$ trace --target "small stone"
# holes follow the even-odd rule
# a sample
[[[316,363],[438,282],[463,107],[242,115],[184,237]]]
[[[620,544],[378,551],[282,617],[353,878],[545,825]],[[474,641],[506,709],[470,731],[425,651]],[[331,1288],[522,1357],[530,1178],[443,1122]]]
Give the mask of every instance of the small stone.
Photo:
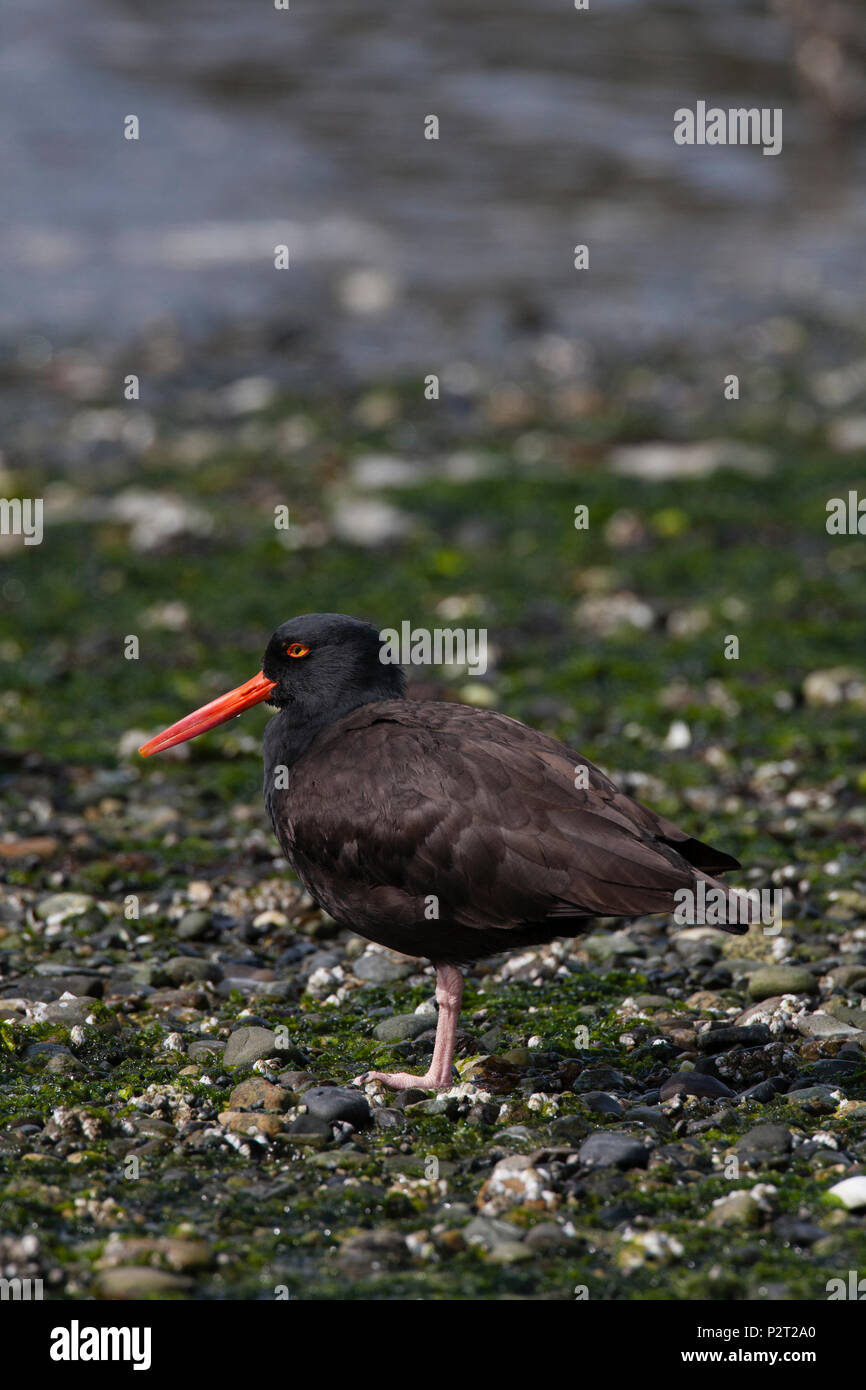
[[[230,1110],[219,1113],[219,1123],[231,1132],[241,1135],[260,1134],[267,1138],[274,1138],[283,1131],[283,1119],[277,1114],[235,1110]]]
[[[770,1123],[766,1123],[754,1127],[739,1139],[735,1147],[737,1152],[744,1156],[759,1158],[788,1154],[792,1146],[792,1133],[786,1126]]]
[[[816,1085],[790,1091],[782,1098],[792,1104],[802,1105],[813,1113],[822,1114],[832,1114],[837,1110],[840,1098],[838,1088],[833,1088],[827,1085]]]
[[[772,1229],[774,1235],[785,1243],[796,1246],[810,1246],[826,1236],[826,1232],[819,1226],[792,1216],[782,1216],[773,1222]]]
[[[97,1288],[100,1296],[106,1299],[125,1300],[139,1300],[149,1298],[164,1298],[173,1294],[183,1295],[192,1287],[192,1280],[188,1277],[167,1271],[144,1266],[129,1266],[101,1271],[97,1279]]]
[[[32,856],[38,858],[47,858],[54,854],[60,847],[60,842],[53,837],[45,836],[38,836],[9,841],[0,841],[0,860],[13,861]]]
[[[659,1094],[661,1101],[667,1101],[678,1095],[715,1099],[734,1097],[734,1092],[718,1078],[698,1071],[687,1071],[674,1074],[661,1086]]]
[[[622,1117],[625,1112],[621,1103],[614,1097],[605,1092],[599,1091],[583,1092],[582,1099],[592,1113],[617,1117]]]
[[[571,1087],[574,1092],[580,1094],[597,1090],[612,1091],[624,1091],[628,1089],[628,1083],[623,1075],[614,1069],[603,1065],[584,1068],[579,1074]]]
[[[331,1130],[330,1125],[326,1120],[308,1113],[299,1116],[288,1125],[287,1132],[296,1143],[324,1143],[331,1138]]]
[[[760,1001],[773,996],[788,994],[812,994],[817,992],[818,986],[815,976],[802,966],[770,965],[761,967],[749,975],[747,990],[749,997],[754,1000]]]
[[[576,1114],[560,1116],[551,1122],[550,1129],[551,1138],[558,1143],[575,1145],[586,1137],[589,1129],[586,1119]]]
[[[53,923],[60,923],[88,912],[94,905],[94,900],[90,895],[72,892],[65,892],[51,895],[42,899],[35,909],[35,916],[41,920]]]
[[[244,1081],[234,1088],[229,1099],[229,1107],[233,1110],[245,1110],[260,1105],[266,1111],[284,1112],[292,1102],[291,1092],[260,1077],[253,1077]]]
[[[479,1216],[470,1221],[463,1229],[461,1233],[467,1245],[478,1245],[487,1251],[491,1251],[498,1245],[507,1244],[515,1240],[515,1226],[500,1219]]]
[[[623,931],[610,933],[596,932],[589,935],[583,939],[582,943],[583,948],[592,959],[603,962],[617,957],[640,954],[642,948]]]
[[[285,1057],[285,1051],[278,1048],[276,1034],[268,1029],[252,1026],[244,1026],[232,1032],[227,1042],[223,1058],[223,1065],[228,1068],[250,1067],[257,1061],[273,1057]]]
[[[707,1217],[708,1224],[721,1227],[731,1225],[757,1225],[761,1223],[763,1213],[761,1205],[749,1191],[737,1190],[715,1202]]]
[[[416,967],[409,962],[396,960],[382,953],[367,953],[352,963],[352,972],[358,978],[369,984],[388,984],[395,983],[411,974]]]
[[[556,1199],[549,1187],[549,1180],[534,1164],[530,1155],[515,1154],[499,1161],[478,1193],[478,1209],[482,1215],[495,1216],[515,1205],[549,1207],[555,1204]]]
[[[385,1130],[398,1130],[403,1128],[406,1122],[403,1112],[398,1109],[392,1107],[380,1106],[373,1111],[373,1117],[376,1127]]]
[[[798,1032],[805,1036],[818,1039],[827,1038],[838,1038],[859,1036],[861,1031],[823,1011],[819,1010],[815,1012],[799,1016],[795,1021],[795,1025]]]
[[[507,1264],[513,1264],[533,1259],[534,1251],[519,1241],[513,1240],[509,1242],[503,1242],[492,1249],[487,1256],[491,1263]]]
[[[776,1087],[771,1080],[765,1080],[754,1085],[740,1093],[740,1099],[754,1102],[760,1104],[767,1104],[774,1100],[777,1093]]]
[[[226,1046],[225,1040],[213,1038],[199,1038],[189,1043],[187,1047],[187,1054],[190,1059],[200,1059],[204,1060],[209,1056],[217,1055],[223,1052]]]
[[[278,1080],[281,1085],[290,1090],[300,1092],[311,1085],[315,1084],[316,1078],[311,1072],[302,1070],[287,1070],[278,1074]]]
[[[337,1087],[313,1087],[303,1093],[302,1100],[309,1114],[329,1123],[333,1123],[341,1121],[353,1125],[355,1129],[366,1128],[371,1123],[372,1117],[370,1107],[366,1097],[357,1090]]]
[[[584,1168],[616,1167],[625,1170],[637,1167],[646,1167],[649,1159],[649,1150],[639,1141],[626,1134],[614,1131],[598,1131],[589,1136],[582,1144],[579,1151],[579,1159]]]
[[[555,1222],[541,1222],[529,1230],[522,1243],[531,1250],[546,1254],[565,1253],[574,1247],[574,1237],[568,1234],[564,1228]]]
[[[435,1027],[435,1021],[426,1016],[414,1014],[397,1015],[384,1019],[374,1028],[374,1035],[379,1041],[392,1042],[413,1039]]]
[[[840,1199],[845,1207],[851,1210],[861,1210],[866,1208],[866,1174],[860,1174],[844,1179],[830,1188],[829,1192]]]
[[[763,1046],[771,1041],[770,1031],[766,1024],[759,1023],[748,1027],[734,1026],[730,1027],[710,1028],[699,1034],[697,1038],[697,1047],[700,1052],[720,1052],[736,1046],[747,1047]]]
[[[349,1276],[360,1277],[383,1271],[402,1269],[408,1264],[410,1256],[405,1237],[398,1232],[388,1229],[361,1232],[344,1239],[337,1256],[337,1263]]]
[[[210,913],[203,910],[198,909],[185,913],[177,925],[175,934],[179,940],[196,940],[205,934],[210,926],[212,918]]]

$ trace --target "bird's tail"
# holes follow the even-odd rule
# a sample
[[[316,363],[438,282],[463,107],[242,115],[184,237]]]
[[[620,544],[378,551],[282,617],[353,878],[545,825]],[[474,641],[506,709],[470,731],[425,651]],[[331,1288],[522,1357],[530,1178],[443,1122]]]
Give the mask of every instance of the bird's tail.
[[[678,890],[674,893],[675,903],[674,920],[677,926],[711,926],[736,934],[745,934],[752,924],[772,925],[781,914],[781,894],[765,890],[732,888],[708,874],[697,871],[691,887]]]

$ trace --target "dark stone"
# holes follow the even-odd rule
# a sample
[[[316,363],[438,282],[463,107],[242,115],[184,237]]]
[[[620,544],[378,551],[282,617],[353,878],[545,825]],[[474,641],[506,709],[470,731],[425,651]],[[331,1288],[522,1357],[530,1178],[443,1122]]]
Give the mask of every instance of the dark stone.
[[[177,986],[186,983],[195,983],[205,981],[220,981],[224,975],[221,966],[216,963],[193,956],[180,955],[165,961],[160,968],[162,976],[171,985]]]
[[[735,1094],[726,1084],[716,1077],[704,1072],[692,1071],[673,1074],[661,1087],[659,1093],[661,1101],[666,1101],[678,1095],[715,1099],[732,1098]]]
[[[827,1232],[810,1222],[785,1214],[774,1221],[772,1228],[774,1234],[783,1241],[792,1245],[803,1246],[809,1246],[826,1236]]]
[[[582,1070],[572,1085],[572,1090],[578,1094],[599,1090],[612,1091],[628,1089],[628,1082],[622,1074],[612,1068],[601,1065],[586,1068]]]
[[[624,1170],[637,1167],[646,1167],[649,1159],[649,1150],[638,1140],[628,1135],[614,1131],[599,1131],[590,1135],[582,1144],[579,1151],[580,1162],[584,1168],[600,1168],[615,1167]]]
[[[744,1091],[740,1094],[740,1098],[744,1100],[750,1100],[762,1104],[766,1104],[772,1101],[777,1094],[777,1090],[770,1079],[760,1082]]]
[[[407,1090],[399,1092],[393,1097],[393,1105],[400,1110],[404,1110],[409,1106],[419,1103],[427,1098],[427,1092],[419,1088],[408,1088]]]
[[[346,1088],[320,1087],[311,1087],[303,1093],[303,1102],[310,1114],[329,1123],[341,1121],[351,1124],[357,1129],[365,1128],[373,1121],[368,1101],[359,1091]]]
[[[831,1082],[835,1080],[844,1078],[852,1072],[857,1071],[863,1064],[863,1059],[849,1056],[818,1060],[811,1068],[811,1073],[817,1082]]]
[[[374,1035],[379,1041],[394,1042],[417,1038],[435,1025],[436,1020],[428,1016],[415,1014],[396,1015],[384,1019],[374,1028]]]
[[[330,1125],[327,1121],[317,1116],[309,1114],[299,1116],[288,1125],[286,1131],[289,1135],[329,1139],[331,1135]]]
[[[786,1126],[772,1123],[765,1123],[754,1127],[739,1139],[735,1147],[737,1152],[745,1155],[754,1156],[787,1154],[792,1148],[792,1134]]]
[[[61,1044],[50,1042],[41,1042],[28,1045],[24,1051],[24,1059],[31,1060],[56,1056],[73,1056],[69,1048]]]
[[[281,1085],[291,1090],[301,1092],[315,1084],[316,1078],[311,1072],[300,1070],[287,1070],[279,1074],[278,1079]]]
[[[386,1130],[396,1130],[404,1128],[406,1121],[402,1112],[396,1108],[383,1106],[376,1108],[373,1112],[373,1119],[376,1127]]]
[[[550,1125],[551,1138],[558,1144],[575,1143],[584,1139],[587,1135],[589,1126],[584,1118],[578,1115],[565,1115],[553,1120]]]
[[[615,1117],[621,1117],[624,1113],[624,1109],[621,1103],[614,1097],[602,1091],[593,1091],[583,1093],[582,1099],[591,1111],[596,1114],[609,1115]]]
[[[697,1038],[697,1047],[700,1052],[721,1052],[736,1046],[746,1047],[763,1046],[771,1041],[770,1029],[766,1024],[760,1023],[746,1026],[736,1026],[713,1028],[699,1034]]]

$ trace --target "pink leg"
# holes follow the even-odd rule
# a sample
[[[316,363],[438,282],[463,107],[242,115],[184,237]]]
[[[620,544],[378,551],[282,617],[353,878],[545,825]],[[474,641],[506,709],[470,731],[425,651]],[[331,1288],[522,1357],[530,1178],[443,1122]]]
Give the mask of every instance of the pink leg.
[[[436,998],[439,1010],[433,1056],[430,1067],[425,1076],[416,1076],[405,1073],[392,1073],[369,1072],[355,1079],[355,1085],[377,1080],[392,1090],[421,1089],[447,1089],[452,1083],[451,1073],[457,1026],[463,991],[463,981],[461,973],[455,966],[436,966]]]

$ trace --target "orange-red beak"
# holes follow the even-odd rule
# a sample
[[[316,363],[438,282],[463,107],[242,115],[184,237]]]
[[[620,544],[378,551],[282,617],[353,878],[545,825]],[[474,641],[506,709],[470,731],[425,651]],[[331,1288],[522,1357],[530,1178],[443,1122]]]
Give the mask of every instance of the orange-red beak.
[[[252,706],[266,700],[277,683],[270,680],[260,671],[251,680],[205,705],[177,722],[150,740],[137,751],[145,757],[165,750],[190,739],[238,715]]]

